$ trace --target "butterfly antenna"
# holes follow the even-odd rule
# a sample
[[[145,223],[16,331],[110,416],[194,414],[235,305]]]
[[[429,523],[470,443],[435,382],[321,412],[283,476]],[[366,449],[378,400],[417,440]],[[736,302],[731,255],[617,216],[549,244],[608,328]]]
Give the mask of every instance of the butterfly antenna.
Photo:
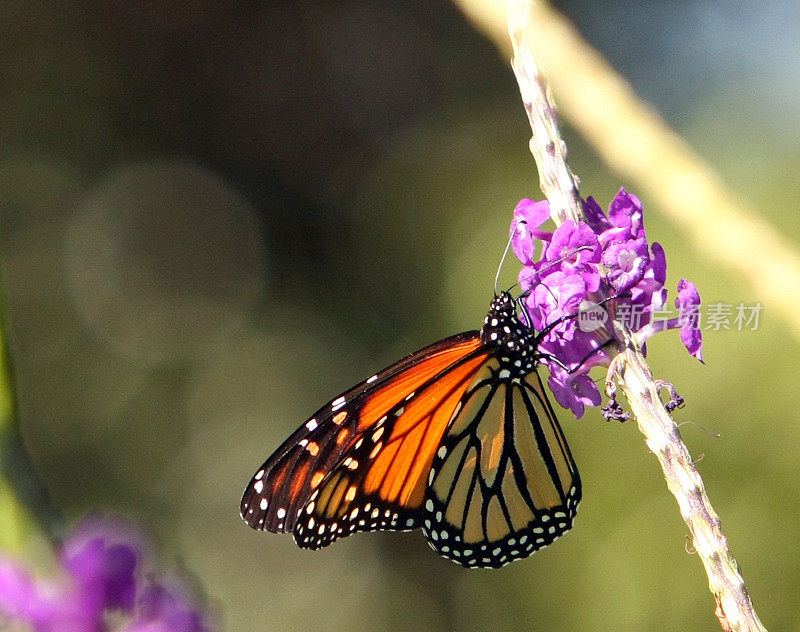
[[[499,265],[497,271],[494,282],[494,295],[497,296],[498,292],[499,279],[503,266],[511,248],[513,238],[519,226],[526,223],[525,219],[520,219],[515,225],[513,230],[510,235]]]

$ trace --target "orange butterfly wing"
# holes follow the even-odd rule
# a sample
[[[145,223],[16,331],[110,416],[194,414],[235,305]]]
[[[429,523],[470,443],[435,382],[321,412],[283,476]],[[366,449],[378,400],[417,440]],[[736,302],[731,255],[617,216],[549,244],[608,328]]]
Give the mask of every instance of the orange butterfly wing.
[[[316,549],[329,544],[338,538],[355,532],[381,529],[406,530],[420,526],[428,476],[437,450],[466,389],[481,365],[486,362],[487,353],[472,355],[414,389],[398,402],[380,401],[378,408],[386,411],[372,428],[358,439],[343,461],[332,470],[302,509],[295,528],[295,540],[300,547]]]
[[[441,341],[414,353],[354,387],[323,407],[294,433],[259,469],[246,488],[240,507],[242,518],[253,528],[277,532],[294,532],[296,541],[303,547],[317,548],[353,531],[386,528],[393,519],[395,528],[411,528],[417,524],[428,474],[435,452],[464,390],[488,354],[482,349],[478,332],[468,332]],[[359,509],[345,528],[341,528],[354,509]],[[356,518],[368,512],[373,518]],[[401,515],[407,523],[400,525]]]

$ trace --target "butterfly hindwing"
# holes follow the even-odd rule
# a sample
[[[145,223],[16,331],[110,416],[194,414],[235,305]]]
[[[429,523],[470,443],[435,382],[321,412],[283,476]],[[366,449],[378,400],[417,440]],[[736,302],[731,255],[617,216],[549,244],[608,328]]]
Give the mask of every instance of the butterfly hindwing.
[[[370,432],[386,422],[391,411],[397,412],[407,398],[424,385],[458,367],[465,359],[478,354],[480,343],[478,332],[468,332],[442,340],[409,356],[357,385],[324,406],[290,436],[255,474],[246,488],[240,504],[240,512],[244,520],[253,528],[277,532],[293,532],[303,507],[308,503],[311,496],[338,467],[349,470],[345,463],[351,450],[358,452]],[[394,428],[398,424],[393,420],[389,422]]]
[[[581,492],[578,472],[536,370],[523,377],[500,376],[502,371],[498,360],[488,361],[465,393],[463,403],[445,437],[432,466],[423,517],[424,533],[432,547],[443,556],[467,567],[498,567],[522,558],[551,543],[571,527]]]

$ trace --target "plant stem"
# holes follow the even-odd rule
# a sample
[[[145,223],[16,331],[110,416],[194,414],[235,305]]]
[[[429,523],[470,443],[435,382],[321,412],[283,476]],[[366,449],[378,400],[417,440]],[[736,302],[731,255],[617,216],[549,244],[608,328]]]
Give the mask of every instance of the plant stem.
[[[5,329],[4,308],[2,285],[2,271],[0,268],[0,550],[7,552],[20,552],[26,535],[40,527],[52,541],[57,542],[62,520],[60,513],[53,508],[46,490],[25,447],[18,422],[16,393],[13,366]]]
[[[531,26],[529,22],[532,15],[524,6],[517,10],[509,10],[509,32],[514,52],[511,64],[518,82],[523,103],[528,116],[532,131],[529,147],[539,171],[540,187],[547,197],[554,220],[559,223],[571,218],[576,223],[583,215],[579,192],[579,182],[567,164],[567,148],[558,128],[557,119],[557,110],[548,91],[546,82],[539,69],[531,43],[526,40]]]
[[[656,383],[639,349],[632,345],[616,357],[609,368],[606,389],[613,393],[613,377],[617,378],[649,448],[659,460],[668,488],[677,500],[681,514],[690,531],[693,547],[704,565],[709,582],[709,588],[717,603],[716,614],[724,630],[756,632],[765,630],[755,611],[737,563],[722,532],[720,520],[713,508],[707,495],[704,484],[682,439],[677,426],[661,402]]]
[[[659,398],[659,389],[636,341],[625,327],[616,326],[620,352],[612,362],[607,376],[607,390],[611,396],[615,392],[614,377],[619,382],[648,446],[660,462],[668,488],[677,500],[683,518],[689,528],[695,548],[704,565],[717,606],[716,614],[724,631],[765,631],[756,614],[738,567],[720,527],[720,521],[709,501],[703,482],[693,463],[676,425]],[[533,134],[529,145],[539,171],[541,187],[549,202],[554,221],[558,223],[568,219],[578,222],[583,216],[578,190],[578,182],[566,163],[566,147],[558,129],[555,109],[534,52],[536,33],[532,0],[512,0],[509,4],[508,28],[514,54],[512,63]]]

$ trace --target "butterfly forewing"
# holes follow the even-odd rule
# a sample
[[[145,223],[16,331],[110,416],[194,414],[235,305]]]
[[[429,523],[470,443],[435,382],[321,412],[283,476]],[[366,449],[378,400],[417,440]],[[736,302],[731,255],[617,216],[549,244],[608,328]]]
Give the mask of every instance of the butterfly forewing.
[[[295,431],[255,474],[246,488],[240,504],[240,513],[247,524],[254,528],[276,532],[293,532],[301,510],[314,492],[333,471],[347,459],[347,454],[356,448],[370,430],[385,422],[384,418],[424,385],[446,375],[467,358],[477,353],[480,346],[478,332],[468,332],[441,341],[414,353],[361,383],[327,404]]]
[[[457,407],[478,368],[486,362],[487,354],[472,354],[411,392],[393,406],[366,432],[358,438],[346,457],[311,495],[302,511],[295,528],[295,540],[302,548],[318,548],[350,533],[381,529],[404,530],[419,526],[428,474],[436,452]]]
[[[580,496],[580,478],[536,370],[521,378],[498,378],[501,363],[495,360],[485,365],[465,394],[463,403],[442,443],[432,466],[423,519],[425,535],[432,547],[445,557],[467,567],[498,567],[527,556],[552,542],[571,527]]]

